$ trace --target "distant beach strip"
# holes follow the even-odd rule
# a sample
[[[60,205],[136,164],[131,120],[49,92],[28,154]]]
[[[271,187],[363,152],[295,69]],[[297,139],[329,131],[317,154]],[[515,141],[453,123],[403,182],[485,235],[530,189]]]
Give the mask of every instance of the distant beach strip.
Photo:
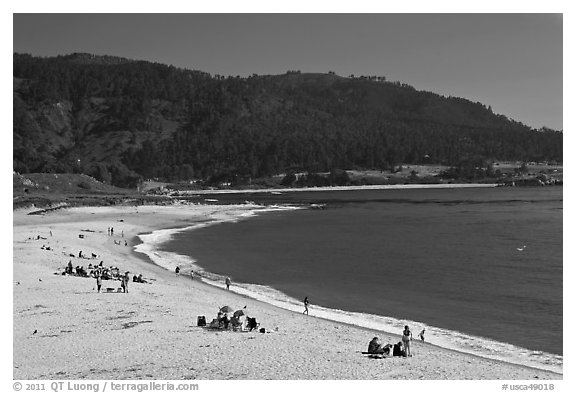
[[[275,194],[279,193],[302,192],[347,191],[370,190],[390,190],[413,189],[440,189],[463,188],[491,188],[498,187],[498,184],[485,184],[472,183],[468,184],[408,184],[386,185],[345,186],[319,187],[287,188],[263,189],[208,189],[196,190],[176,191],[180,195],[191,195],[195,194],[199,195],[214,194],[233,194],[270,193]]]

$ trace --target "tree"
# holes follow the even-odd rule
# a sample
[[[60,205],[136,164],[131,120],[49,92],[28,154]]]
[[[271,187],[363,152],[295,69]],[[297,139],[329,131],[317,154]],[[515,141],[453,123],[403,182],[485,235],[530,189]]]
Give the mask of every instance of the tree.
[[[280,184],[287,187],[291,186],[295,183],[297,179],[296,175],[292,172],[288,173],[283,177],[283,178]]]

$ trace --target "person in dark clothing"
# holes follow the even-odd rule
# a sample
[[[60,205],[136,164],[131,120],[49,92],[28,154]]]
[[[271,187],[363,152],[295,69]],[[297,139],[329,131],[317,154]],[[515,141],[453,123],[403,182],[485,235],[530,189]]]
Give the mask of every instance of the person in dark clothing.
[[[228,329],[230,321],[230,320],[227,315],[228,314],[224,314],[224,317],[222,319],[223,325],[224,323],[224,328],[227,329]]]
[[[368,353],[373,354],[383,353],[382,345],[378,337],[374,337],[370,342],[368,348]]]
[[[99,293],[100,293],[102,284],[102,279],[101,275],[98,274],[96,277],[97,291]]]
[[[393,356],[401,356],[406,357],[406,354],[403,348],[402,342],[401,341],[396,344],[394,344],[393,349]]]
[[[121,279],[121,284],[124,293],[128,293],[128,290],[129,276],[127,271]]]
[[[256,318],[252,318],[248,317],[247,320],[248,321],[247,326],[250,332],[251,331],[257,328],[258,324],[257,323]]]
[[[425,340],[424,333],[425,335],[425,329],[424,329],[418,334],[420,335],[418,335],[422,342],[426,341]]]

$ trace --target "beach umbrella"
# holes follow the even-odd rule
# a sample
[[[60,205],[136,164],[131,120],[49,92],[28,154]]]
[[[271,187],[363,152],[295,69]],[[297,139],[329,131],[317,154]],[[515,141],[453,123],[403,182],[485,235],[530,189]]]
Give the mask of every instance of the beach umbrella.
[[[242,309],[240,310],[238,310],[234,312],[233,316],[235,317],[239,317],[245,315],[245,311]]]
[[[225,306],[220,309],[220,311],[223,313],[229,313],[234,311],[235,310],[231,307],[229,306]]]

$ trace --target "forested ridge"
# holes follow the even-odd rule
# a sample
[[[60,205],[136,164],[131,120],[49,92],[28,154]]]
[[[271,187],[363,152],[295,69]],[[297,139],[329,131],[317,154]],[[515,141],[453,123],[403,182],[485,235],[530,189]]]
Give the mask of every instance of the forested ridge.
[[[562,132],[547,129],[536,130],[492,111],[489,106],[456,97],[445,97],[397,82],[390,82],[379,76],[344,77],[333,74],[309,74],[292,71],[282,75],[254,75],[250,77],[226,77],[154,63],[104,56],[81,54],[44,58],[14,53],[14,91],[13,166],[17,172],[65,172],[84,173],[116,186],[134,186],[140,179],[153,178],[170,181],[197,179],[237,182],[293,171],[326,172],[338,169],[389,169],[403,163],[433,163],[456,166],[464,162],[486,162],[491,160],[524,161],[562,161]]]

